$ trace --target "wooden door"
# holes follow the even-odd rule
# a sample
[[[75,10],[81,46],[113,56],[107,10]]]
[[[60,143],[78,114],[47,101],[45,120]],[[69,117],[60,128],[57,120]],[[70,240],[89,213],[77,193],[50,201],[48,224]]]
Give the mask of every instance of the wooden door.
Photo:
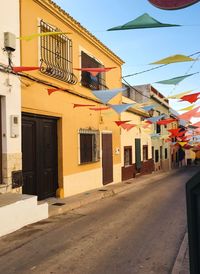
[[[58,185],[58,175],[57,160],[58,156],[57,147],[57,119],[51,117],[23,114],[22,117],[22,158],[23,180],[24,183],[23,188],[23,193],[27,194],[36,195],[38,196],[38,201],[49,197],[55,196]]]
[[[102,164],[103,180],[103,184],[105,185],[109,183],[113,182],[113,161],[112,144],[112,134],[102,134]]]

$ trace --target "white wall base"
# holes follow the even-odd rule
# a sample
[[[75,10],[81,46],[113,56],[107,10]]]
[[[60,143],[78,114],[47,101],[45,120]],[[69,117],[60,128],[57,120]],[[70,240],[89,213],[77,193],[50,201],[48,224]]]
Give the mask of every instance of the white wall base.
[[[99,188],[103,186],[102,181],[102,168],[97,168],[99,169],[94,169],[92,170],[74,174],[70,175],[64,177],[64,182],[63,186],[64,190],[64,197],[68,197],[74,195],[87,191],[94,189]],[[113,166],[113,183],[117,183],[121,181],[121,164],[117,164]]]
[[[44,219],[48,218],[48,204],[46,203],[39,205],[37,203],[37,196],[17,194],[13,193],[8,193],[0,195],[0,218],[1,222],[0,227],[0,237],[17,230],[29,224],[37,222]]]

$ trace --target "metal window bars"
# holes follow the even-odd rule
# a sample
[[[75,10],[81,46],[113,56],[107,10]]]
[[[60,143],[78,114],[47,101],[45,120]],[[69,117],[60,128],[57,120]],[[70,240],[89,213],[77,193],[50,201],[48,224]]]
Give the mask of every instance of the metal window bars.
[[[72,70],[72,40],[67,37],[66,35],[62,34],[58,34],[56,35],[49,35],[40,37],[40,51],[41,55],[40,64],[40,71],[45,74],[70,84],[77,84],[77,79]],[[47,32],[51,32],[60,31],[60,30],[49,25],[42,20],[40,22],[40,32],[42,33]]]

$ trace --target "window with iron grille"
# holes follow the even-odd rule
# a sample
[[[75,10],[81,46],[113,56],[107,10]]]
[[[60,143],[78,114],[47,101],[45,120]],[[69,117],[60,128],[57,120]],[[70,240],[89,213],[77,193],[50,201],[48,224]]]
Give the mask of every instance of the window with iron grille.
[[[77,80],[72,70],[72,41],[66,35],[62,34],[58,34],[54,35],[45,35],[40,37],[40,43],[41,67],[40,71],[45,74],[71,84],[76,84]],[[49,25],[42,20],[40,22],[40,33],[51,32],[59,32],[60,30]]]
[[[147,161],[148,159],[148,146],[147,145],[143,145],[143,161]]]
[[[84,71],[82,71],[81,76],[81,85],[85,87],[94,90],[106,89],[107,88],[105,82],[105,73],[99,73],[95,76],[93,76],[90,72]],[[99,68],[104,67],[94,58],[93,58],[85,53],[86,52],[81,51],[81,64],[82,68]]]
[[[97,162],[100,158],[99,151],[99,131],[95,130],[91,130],[81,129],[79,130],[80,140],[80,164],[93,162]]]
[[[124,148],[124,167],[126,167],[132,165],[132,148],[131,146],[127,146],[125,147]]]

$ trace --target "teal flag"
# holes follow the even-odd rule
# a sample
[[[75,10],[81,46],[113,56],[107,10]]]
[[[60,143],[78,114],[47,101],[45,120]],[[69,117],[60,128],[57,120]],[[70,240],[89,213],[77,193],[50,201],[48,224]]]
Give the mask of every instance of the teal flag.
[[[180,82],[186,78],[198,73],[199,72],[191,74],[186,75],[173,78],[166,80],[155,82],[156,83],[170,85],[176,85]]]
[[[146,13],[129,22],[123,25],[115,27],[108,29],[108,31],[123,30],[133,29],[150,28],[168,27],[171,27],[180,26],[180,25],[164,23],[162,23],[158,21],[150,16],[148,16],[150,15]]]

